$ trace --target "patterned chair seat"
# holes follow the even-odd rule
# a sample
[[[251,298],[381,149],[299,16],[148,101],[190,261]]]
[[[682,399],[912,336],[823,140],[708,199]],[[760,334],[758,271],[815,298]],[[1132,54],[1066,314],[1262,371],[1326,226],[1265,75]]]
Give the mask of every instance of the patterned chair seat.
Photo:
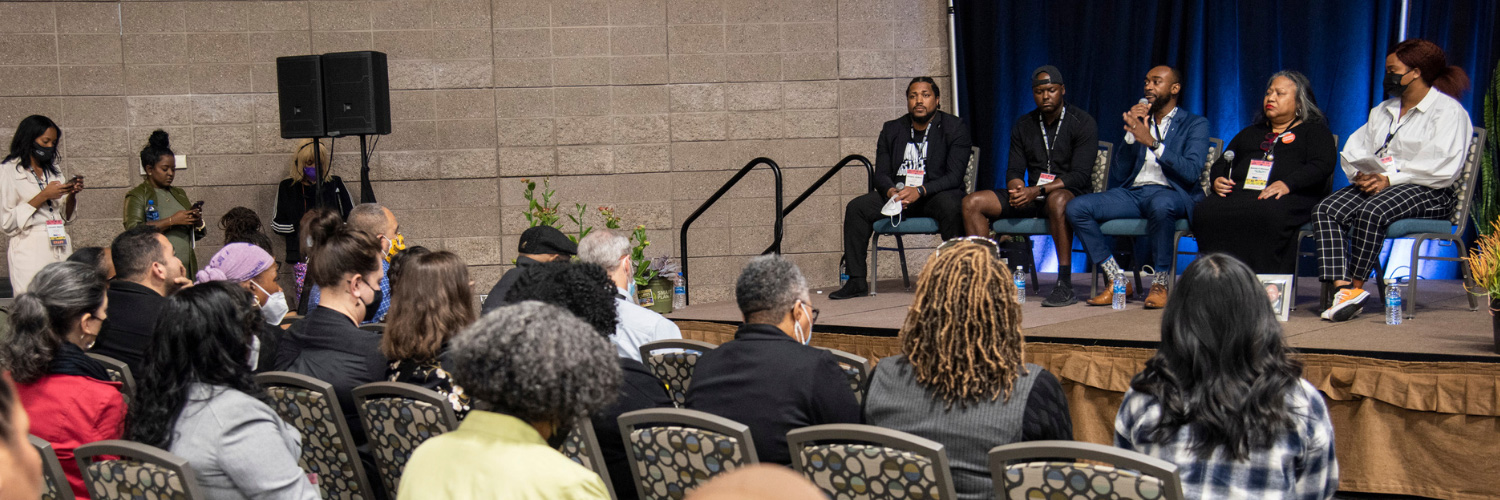
[[[862,500],[907,499],[940,499],[940,490],[932,461],[918,454],[881,446],[842,443],[807,446],[800,450],[802,460],[805,465],[804,473],[824,492],[837,492],[832,496],[837,499]]]
[[[257,375],[256,379],[264,388],[272,408],[302,435],[302,450],[297,463],[307,472],[315,475],[322,498],[326,500],[369,500],[373,497],[359,457],[331,386],[310,377],[284,372],[270,372]]]
[[[665,498],[678,499],[710,479],[733,469],[748,465],[741,449],[745,444],[730,436],[698,428],[675,426],[638,428],[630,433],[631,450],[637,470],[645,470],[645,477],[643,487],[646,498]]]
[[[1095,499],[1122,500],[1132,499],[1153,500],[1164,498],[1165,485],[1159,478],[1142,474],[1135,471],[1085,463],[1061,462],[1033,462],[1014,464],[1006,468],[1004,483],[1005,498],[1013,500],[1025,500],[1041,498],[1059,498],[1089,500]]]
[[[426,402],[398,397],[376,397],[361,401],[361,419],[369,439],[370,451],[374,458],[381,479],[388,492],[399,491],[399,480],[405,466],[416,448],[428,439],[450,431],[457,425],[451,411],[444,413],[442,407]]]
[[[186,500],[188,496],[183,486],[181,478],[176,472],[154,464],[124,459],[95,462],[89,467],[89,472],[94,478],[93,485],[96,493],[107,499],[140,499],[147,498],[157,500]]]
[[[647,364],[655,376],[665,384],[674,404],[680,407],[684,405],[686,400],[686,393],[691,383],[692,375],[697,361],[701,353],[696,351],[684,351],[680,352],[665,352],[651,354]]]

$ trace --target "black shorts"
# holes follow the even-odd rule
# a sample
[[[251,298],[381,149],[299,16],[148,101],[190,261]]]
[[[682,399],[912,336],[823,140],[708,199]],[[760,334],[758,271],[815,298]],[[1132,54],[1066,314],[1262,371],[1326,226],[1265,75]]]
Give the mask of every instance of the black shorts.
[[[1024,207],[1014,207],[1008,201],[1010,195],[1006,189],[991,189],[995,194],[1002,204],[1002,212],[999,218],[1044,218],[1046,214],[1045,211],[1045,197],[1036,201],[1033,203]],[[1080,190],[1070,187],[1065,187],[1064,190],[1071,192],[1075,198],[1082,195]]]

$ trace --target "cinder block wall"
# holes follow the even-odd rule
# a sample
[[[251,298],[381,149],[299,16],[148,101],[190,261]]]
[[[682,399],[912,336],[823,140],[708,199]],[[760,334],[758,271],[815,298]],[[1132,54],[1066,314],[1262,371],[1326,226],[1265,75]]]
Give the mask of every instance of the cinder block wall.
[[[880,123],[904,113],[903,85],[913,76],[932,75],[950,89],[945,0],[248,0],[215,1],[0,2],[0,136],[8,138],[21,117],[48,114],[63,127],[63,168],[89,177],[71,233],[79,246],[104,245],[120,230],[123,194],[138,182],[138,153],[152,129],[166,129],[188,166],[175,183],[203,201],[209,225],[234,205],[251,207],[269,222],[278,181],[286,176],[293,143],[279,138],[274,60],[277,56],[374,49],[388,53],[394,132],[382,138],[372,164],[377,197],[397,214],[408,243],[455,251],[467,259],[478,288],[487,289],[513,260],[518,236],[525,226],[521,179],[549,177],[565,210],[577,202],[615,207],[628,224],[648,227],[651,256],[677,255],[678,229],[687,216],[737,169],[756,156],[768,156],[783,166],[787,203],[846,153],[872,155]],[[689,237],[695,301],[729,299],[739,266],[771,243],[773,202],[768,173],[755,173],[695,223]],[[817,287],[836,284],[843,204],[864,191],[864,174],[857,168],[825,187],[786,220],[784,247]],[[334,171],[358,192],[357,139],[337,140]],[[197,248],[203,262],[222,244],[217,229]],[[892,254],[881,274],[896,275]]]

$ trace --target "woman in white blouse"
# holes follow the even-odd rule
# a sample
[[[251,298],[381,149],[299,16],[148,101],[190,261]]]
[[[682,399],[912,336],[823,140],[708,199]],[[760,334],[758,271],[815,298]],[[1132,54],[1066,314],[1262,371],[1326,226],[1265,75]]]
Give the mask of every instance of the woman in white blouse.
[[[1443,219],[1450,216],[1456,203],[1455,184],[1460,175],[1473,130],[1468,112],[1453,98],[1468,87],[1469,79],[1461,68],[1448,65],[1443,50],[1428,40],[1414,39],[1399,43],[1385,60],[1384,90],[1392,97],[1371,110],[1367,123],[1352,134],[1341,154],[1341,165],[1352,184],[1331,194],[1318,205],[1314,213],[1320,256],[1320,280],[1338,289],[1322,316],[1326,320],[1345,321],[1359,314],[1368,295],[1362,288],[1376,266],[1388,226],[1397,220],[1410,218]]]
[[[76,205],[76,194],[84,188],[82,176],[65,179],[57,164],[60,129],[50,118],[39,115],[25,117],[18,125],[7,156],[0,163],[0,229],[10,238],[7,253],[10,279],[15,296],[24,293],[33,276],[48,264],[65,260],[72,252],[72,243],[63,224],[73,218]]]

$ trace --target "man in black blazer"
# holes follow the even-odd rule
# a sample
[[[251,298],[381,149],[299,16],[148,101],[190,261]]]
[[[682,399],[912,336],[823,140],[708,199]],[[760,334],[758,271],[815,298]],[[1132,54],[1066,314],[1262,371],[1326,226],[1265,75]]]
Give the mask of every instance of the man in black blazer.
[[[964,232],[961,203],[967,193],[964,178],[971,153],[972,141],[968,127],[957,117],[939,110],[940,89],[930,77],[916,77],[907,86],[908,114],[884,124],[877,143],[874,185],[876,190],[856,198],[847,205],[844,221],[844,257],[847,267],[848,283],[828,297],[837,300],[868,295],[866,256],[873,232],[873,223],[889,216],[882,214],[882,208],[893,198],[898,199],[903,207],[902,215],[892,218],[895,224],[903,217],[929,217],[938,220],[940,234],[945,239],[962,236]],[[903,189],[896,189],[899,182]]]

